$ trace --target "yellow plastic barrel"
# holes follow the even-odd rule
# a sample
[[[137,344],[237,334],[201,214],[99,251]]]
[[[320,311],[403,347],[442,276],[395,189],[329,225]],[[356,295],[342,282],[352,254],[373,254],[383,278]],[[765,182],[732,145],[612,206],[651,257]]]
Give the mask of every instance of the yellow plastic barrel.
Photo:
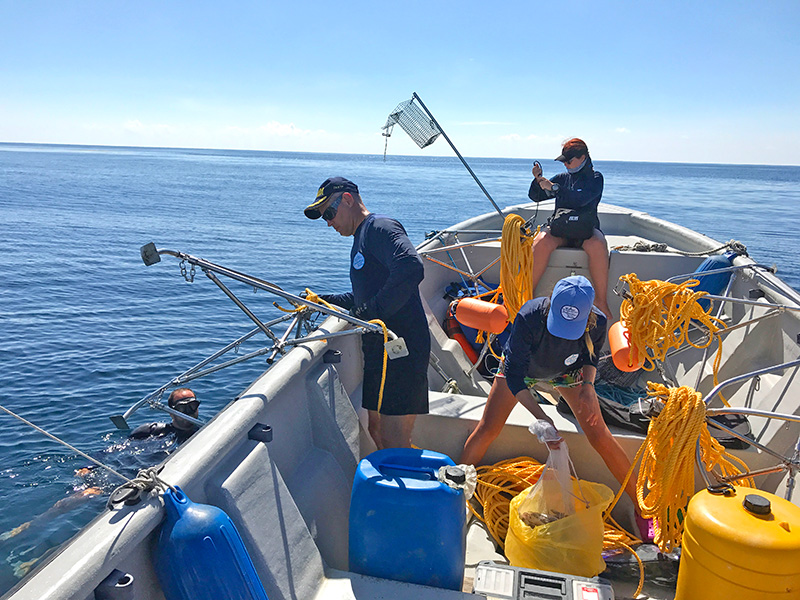
[[[768,600],[800,598],[800,507],[772,494],[748,488],[736,488],[727,495],[713,494],[706,490],[697,493],[690,501],[687,511],[675,600]]]

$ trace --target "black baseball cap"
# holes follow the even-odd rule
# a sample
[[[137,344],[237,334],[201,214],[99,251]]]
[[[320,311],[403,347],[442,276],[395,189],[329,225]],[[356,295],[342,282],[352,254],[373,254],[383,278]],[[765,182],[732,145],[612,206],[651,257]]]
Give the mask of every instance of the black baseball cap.
[[[558,157],[554,159],[555,161],[566,162],[579,156],[584,156],[588,155],[588,148],[585,142],[578,138],[573,138],[565,142],[562,148],[562,152]]]
[[[321,185],[318,191],[314,202],[304,209],[304,214],[310,219],[316,219],[320,218],[322,214],[320,208],[328,199],[333,194],[339,192],[345,192],[358,193],[358,188],[356,184],[346,178],[340,177],[332,177],[324,181]]]

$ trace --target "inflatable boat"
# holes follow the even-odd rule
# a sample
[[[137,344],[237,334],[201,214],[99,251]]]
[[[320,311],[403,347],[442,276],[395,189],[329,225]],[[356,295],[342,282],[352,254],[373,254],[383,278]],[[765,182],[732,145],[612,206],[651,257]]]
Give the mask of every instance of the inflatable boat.
[[[180,252],[147,247],[146,263],[176,255],[228,290],[221,280],[274,291],[296,306],[295,321],[324,312],[304,337],[273,334],[266,320],[256,320],[279,360],[150,474],[163,487],[125,495],[42,562],[4,598],[20,600],[205,598],[218,585],[235,592],[231,577],[243,585],[236,598],[309,599],[626,598],[638,590],[638,561],[630,553],[605,550],[598,558],[609,566],[598,575],[584,576],[510,564],[486,522],[474,499],[467,501],[465,466],[457,464],[464,442],[482,415],[494,372],[503,323],[492,306],[483,314],[457,309],[457,302],[490,291],[500,283],[502,227],[508,215],[517,215],[533,230],[547,218],[551,207],[522,204],[471,218],[431,235],[417,247],[426,267],[421,289],[432,341],[428,378],[430,413],[417,418],[411,451],[375,453],[361,405],[362,364],[361,335],[375,326],[310,304],[258,279]],[[641,598],[796,598],[800,593],[798,494],[794,493],[800,433],[800,295],[748,254],[741,244],[723,243],[644,213],[602,203],[599,216],[610,248],[608,303],[617,321],[624,301],[631,298],[630,273],[642,281],[678,282],[722,275],[707,291],[705,308],[719,323],[719,342],[707,343],[709,332],[695,322],[687,333],[689,343],[649,362],[650,370],[629,359],[624,342],[602,348],[600,373],[612,388],[632,389],[639,399],[629,404],[601,393],[620,418],[606,422],[632,461],[638,454],[654,416],[646,410],[648,384],[691,387],[703,398],[709,418],[728,416],[720,431],[730,439],[725,450],[748,467],[745,475],[727,477],[695,467],[690,506],[683,506],[683,542],[672,548],[634,543],[646,575]],[[542,405],[567,443],[577,478],[619,491],[619,486],[569,413],[559,410],[557,394],[541,391]],[[488,466],[524,457],[544,464],[549,450],[528,432],[533,416],[518,405],[481,463]],[[556,282],[566,276],[588,274],[587,255],[578,248],[559,248],[553,254],[533,296],[548,295]],[[176,520],[189,510],[179,502],[209,507],[210,520],[184,528],[197,537],[178,542]],[[635,538],[632,504],[623,494],[611,516]],[[482,337],[474,332],[475,319],[490,324]],[[187,551],[165,551],[163,544],[185,543]]]

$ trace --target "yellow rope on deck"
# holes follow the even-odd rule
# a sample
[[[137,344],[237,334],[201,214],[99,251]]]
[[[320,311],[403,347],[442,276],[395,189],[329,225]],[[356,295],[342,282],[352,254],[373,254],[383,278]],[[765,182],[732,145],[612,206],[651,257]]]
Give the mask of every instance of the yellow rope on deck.
[[[509,524],[509,504],[512,498],[537,482],[545,466],[532,458],[524,456],[503,461],[493,465],[480,466],[476,468],[478,481],[474,497],[483,509],[480,515],[470,503],[469,508],[475,516],[486,524],[488,530],[498,545],[503,548]]]
[[[478,483],[473,497],[483,510],[479,513],[470,502],[469,507],[472,513],[486,525],[487,529],[500,548],[504,549],[506,536],[509,526],[509,505],[513,498],[537,482],[545,466],[532,458],[523,456],[490,465],[477,467]],[[639,586],[634,597],[640,592],[644,581],[644,566],[632,546],[642,543],[638,539],[630,535],[611,518],[610,511],[616,501],[616,498],[605,514],[603,550],[624,549],[632,553],[639,563],[640,571]]]
[[[604,550],[623,548],[635,555],[640,566],[639,592],[643,584],[644,569],[632,546],[641,543],[612,520],[610,513],[624,492],[627,481],[641,460],[637,481],[637,500],[643,518],[652,518],[655,532],[654,542],[662,552],[669,552],[681,544],[687,506],[695,490],[695,450],[699,441],[701,465],[710,472],[716,468],[722,477],[741,474],[749,470],[745,463],[729,453],[707,430],[705,405],[700,394],[689,387],[670,388],[650,381],[648,395],[664,404],[659,415],[652,420],[646,437],[637,454],[625,479],[605,513]],[[481,514],[471,506],[472,513],[486,524],[488,531],[502,549],[509,526],[509,506],[511,499],[535,483],[545,466],[529,457],[519,457],[488,466],[477,467],[478,483],[474,497],[483,509]],[[753,479],[739,480],[741,487],[754,487]]]

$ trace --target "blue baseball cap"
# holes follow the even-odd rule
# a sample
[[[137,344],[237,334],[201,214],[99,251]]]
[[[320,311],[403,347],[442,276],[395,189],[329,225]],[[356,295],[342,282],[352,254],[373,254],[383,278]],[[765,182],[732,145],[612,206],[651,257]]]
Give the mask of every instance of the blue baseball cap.
[[[556,284],[551,295],[551,302],[547,320],[547,329],[554,336],[565,339],[577,340],[584,334],[589,316],[591,312],[595,295],[594,289],[588,279],[582,276],[571,276],[560,280]]]

